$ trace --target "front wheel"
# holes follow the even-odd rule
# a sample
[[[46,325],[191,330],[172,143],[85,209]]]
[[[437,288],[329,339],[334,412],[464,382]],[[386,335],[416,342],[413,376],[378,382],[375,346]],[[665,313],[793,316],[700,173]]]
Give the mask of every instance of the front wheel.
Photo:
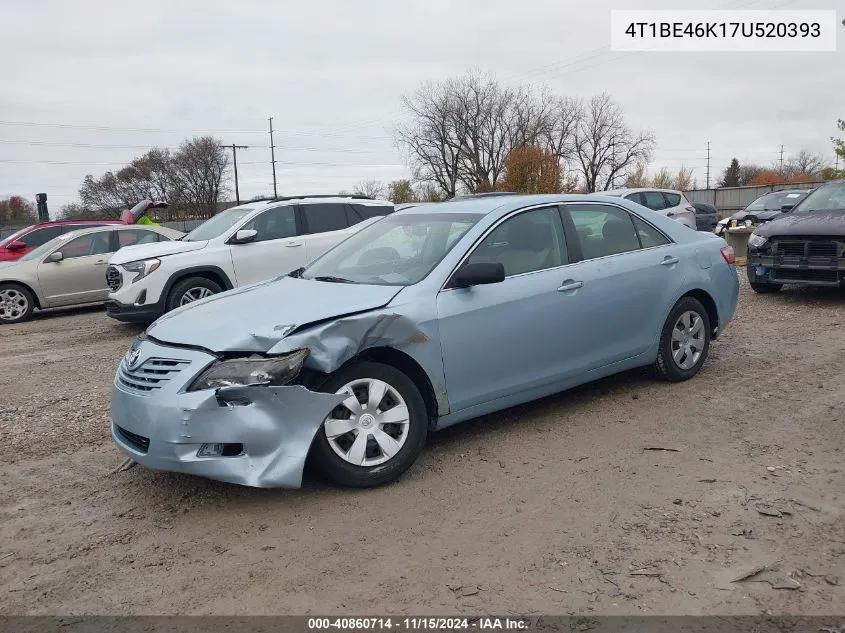
[[[654,365],[655,372],[659,377],[671,382],[678,382],[690,379],[698,373],[708,354],[711,335],[711,326],[707,312],[699,301],[692,297],[683,297],[675,304],[666,321],[661,335],[657,359]]]
[[[18,323],[29,319],[35,307],[35,301],[33,295],[29,290],[22,286],[6,283],[8,284],[0,284],[0,323],[5,323],[9,324]]]
[[[320,391],[349,396],[331,411],[318,433],[311,451],[318,469],[337,484],[353,487],[373,487],[387,483],[395,479],[411,466],[423,449],[428,433],[428,418],[423,398],[415,385],[404,373],[389,365],[371,362],[359,362],[343,368],[333,374],[319,387]]]
[[[180,281],[175,284],[169,293],[166,302],[166,307],[167,311],[186,305],[221,292],[222,290],[221,286],[215,282],[205,277],[190,277]]]

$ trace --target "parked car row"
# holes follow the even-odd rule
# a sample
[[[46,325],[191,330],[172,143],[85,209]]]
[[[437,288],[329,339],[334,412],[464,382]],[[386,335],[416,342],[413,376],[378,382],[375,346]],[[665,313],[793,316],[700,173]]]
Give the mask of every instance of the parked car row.
[[[145,201],[124,214],[123,221],[77,222],[52,222],[28,228],[8,238],[6,245],[27,239],[26,248],[12,248],[16,261],[0,263],[0,323],[15,323],[29,319],[35,309],[105,302],[108,315],[123,321],[152,321],[166,311],[226,290],[274,277],[305,265],[367,223],[393,211],[393,203],[356,196],[312,196],[256,201],[221,212],[188,234],[153,225],[130,224],[138,220],[141,213],[162,204]]]

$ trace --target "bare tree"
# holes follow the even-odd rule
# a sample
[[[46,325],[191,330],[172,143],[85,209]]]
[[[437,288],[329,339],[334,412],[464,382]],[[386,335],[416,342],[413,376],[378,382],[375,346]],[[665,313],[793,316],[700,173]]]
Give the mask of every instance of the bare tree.
[[[693,187],[693,169],[681,166],[673,179],[672,188],[680,192],[691,190]]]
[[[446,198],[443,191],[433,183],[429,182],[421,182],[415,188],[415,196],[418,201],[432,203],[444,201]]]
[[[395,141],[406,153],[417,181],[435,184],[448,198],[456,195],[463,150],[457,127],[456,114],[459,109],[453,80],[440,83],[427,82],[413,94],[404,96],[402,100],[409,117],[408,121],[397,126],[394,131]]]
[[[664,167],[654,174],[655,175],[651,178],[650,185],[652,187],[662,189],[670,189],[673,185],[673,177]]]
[[[551,110],[545,117],[540,136],[547,149],[557,156],[562,162],[567,163],[575,157],[575,134],[584,113],[583,103],[580,99],[565,97],[554,97]]]
[[[468,191],[496,189],[502,177],[506,158],[513,149],[530,145],[540,146],[552,152],[562,163],[572,155],[574,123],[578,113],[577,102],[557,97],[546,89],[535,90],[529,87],[510,87],[500,84],[491,76],[472,70],[463,76],[425,85],[415,93],[403,99],[409,121],[397,127],[394,134],[397,145],[405,151],[417,181],[436,183],[446,197],[453,197],[461,187]]]
[[[649,160],[655,144],[653,134],[647,131],[635,133],[626,123],[620,106],[613,101],[608,94],[604,93],[591,98],[578,124],[575,135],[575,152],[585,183],[586,191],[591,192],[601,189],[608,189],[616,177],[624,177],[630,168],[638,164]]]
[[[384,184],[380,181],[373,179],[366,179],[357,183],[353,189],[353,194],[358,195],[363,195],[372,198],[381,198],[384,196],[385,188]]]
[[[221,196],[229,190],[223,182],[229,171],[229,156],[218,140],[210,136],[203,136],[184,141],[172,159],[174,188],[179,194],[179,202],[193,218],[207,218],[215,215]]]
[[[747,186],[759,176],[764,170],[764,168],[758,165],[750,164],[742,164],[739,168],[737,183],[737,186]]]
[[[647,173],[647,165],[639,162],[626,176],[623,186],[626,188],[640,188],[649,186],[649,179]]]
[[[784,176],[790,178],[801,175],[805,175],[811,177],[819,177],[823,169],[829,165],[824,156],[820,154],[813,154],[805,150],[801,150],[798,154],[790,157],[784,167]]]

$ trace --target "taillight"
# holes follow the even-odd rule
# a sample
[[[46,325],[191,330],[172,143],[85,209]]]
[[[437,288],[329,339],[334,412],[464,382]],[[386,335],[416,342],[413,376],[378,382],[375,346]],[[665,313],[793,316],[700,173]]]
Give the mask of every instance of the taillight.
[[[735,252],[732,246],[726,246],[721,248],[721,253],[723,257],[727,264],[732,265],[736,265],[736,259]]]

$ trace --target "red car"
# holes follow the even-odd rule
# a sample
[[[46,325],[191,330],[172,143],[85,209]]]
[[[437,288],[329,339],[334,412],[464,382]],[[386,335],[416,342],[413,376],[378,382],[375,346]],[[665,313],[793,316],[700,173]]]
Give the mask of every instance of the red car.
[[[44,222],[27,227],[0,241],[0,262],[15,261],[35,248],[60,235],[74,230],[112,224],[134,224],[151,209],[158,208],[167,208],[167,202],[143,200],[130,209],[122,212],[120,220],[75,220]]]
[[[79,220],[77,221],[54,221],[37,224],[25,228],[0,241],[0,262],[7,261],[15,261],[35,248],[64,233],[75,230],[110,224],[125,224],[126,222],[118,220]]]

